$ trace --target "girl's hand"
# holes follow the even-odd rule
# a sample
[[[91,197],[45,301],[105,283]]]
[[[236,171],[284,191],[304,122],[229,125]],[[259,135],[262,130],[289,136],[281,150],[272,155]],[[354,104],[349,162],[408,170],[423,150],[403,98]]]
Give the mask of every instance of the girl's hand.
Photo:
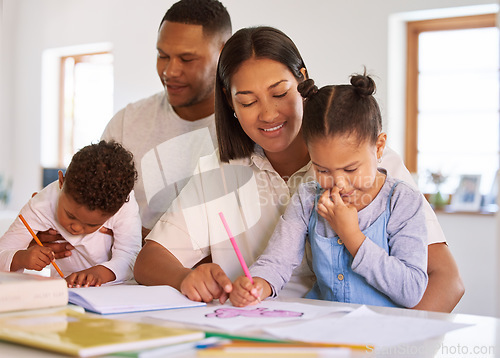
[[[269,296],[271,292],[271,288],[267,281],[261,278],[257,277],[253,278],[254,282],[253,286],[251,282],[246,276],[239,276],[233,284],[233,289],[230,294],[229,298],[234,307],[244,307],[250,305],[254,305],[261,302],[261,300]]]
[[[327,190],[322,194],[318,201],[317,210],[319,215],[326,219],[332,228],[342,240],[346,247],[353,257],[354,257],[365,238],[359,227],[357,210],[354,206],[344,203],[339,193],[340,189],[337,187],[332,188],[334,189]]]
[[[37,246],[32,246],[25,250],[20,250],[16,252],[14,256],[12,261],[10,271],[17,271],[21,269],[27,269],[39,271],[41,270],[51,263],[51,261],[55,258],[54,253],[51,248],[35,245]]]
[[[69,288],[78,287],[100,286],[102,284],[115,280],[116,278],[115,274],[112,271],[105,267],[100,265],[98,265],[88,269],[73,273],[66,277],[67,284]]]

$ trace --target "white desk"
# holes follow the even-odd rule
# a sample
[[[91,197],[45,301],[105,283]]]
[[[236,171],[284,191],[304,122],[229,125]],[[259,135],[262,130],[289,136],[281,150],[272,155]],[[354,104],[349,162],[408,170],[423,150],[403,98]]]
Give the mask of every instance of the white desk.
[[[385,314],[437,319],[463,323],[473,324],[473,326],[449,332],[443,336],[415,343],[387,348],[376,349],[375,352],[352,351],[351,357],[417,357],[421,358],[432,357],[464,357],[479,358],[500,357],[500,319],[490,317],[459,314],[449,314],[381,307],[370,307],[375,311]],[[0,342],[0,357],[31,358],[64,357],[58,354],[42,351],[5,342]],[[102,316],[103,317],[152,323],[146,316],[151,316],[150,312]],[[285,300],[301,302],[323,306],[340,306],[347,305],[342,303],[301,299],[295,300]],[[196,357],[196,351],[191,351],[168,356],[178,358],[185,358]],[[254,330],[250,331],[237,331],[237,334],[263,336],[262,332]],[[160,322],[155,319],[155,323],[167,326],[181,326],[177,323]],[[215,329],[206,327],[206,330],[212,331]]]

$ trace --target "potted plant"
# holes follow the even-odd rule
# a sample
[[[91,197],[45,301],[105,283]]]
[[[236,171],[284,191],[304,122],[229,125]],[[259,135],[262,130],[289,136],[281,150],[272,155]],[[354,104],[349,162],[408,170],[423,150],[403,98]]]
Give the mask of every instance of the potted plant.
[[[437,190],[430,196],[429,200],[430,204],[434,207],[435,210],[440,210],[444,208],[448,203],[448,199],[444,198],[440,190],[440,186],[446,181],[447,177],[440,171],[436,172],[430,172],[430,179],[434,184]]]

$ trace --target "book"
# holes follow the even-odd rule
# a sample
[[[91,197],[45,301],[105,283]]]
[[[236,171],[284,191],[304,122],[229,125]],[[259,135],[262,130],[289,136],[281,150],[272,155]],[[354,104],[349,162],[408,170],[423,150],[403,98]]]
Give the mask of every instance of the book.
[[[112,314],[171,309],[206,306],[205,302],[197,302],[190,300],[173,287],[164,285],[158,286],[147,286],[131,284],[124,284],[120,285],[116,285],[96,287],[74,288],[69,288],[69,302],[84,308],[88,311],[100,314]]]
[[[0,339],[6,341],[41,349],[81,357],[86,357],[176,344],[203,339],[205,335],[203,331],[167,327],[151,324],[100,317],[92,314],[78,312],[68,307],[50,312],[33,313],[23,312],[0,316]]]
[[[66,281],[61,278],[54,278],[14,272],[0,272],[0,312],[6,312],[30,309],[36,309],[60,306],[64,306],[68,304],[68,290]]]

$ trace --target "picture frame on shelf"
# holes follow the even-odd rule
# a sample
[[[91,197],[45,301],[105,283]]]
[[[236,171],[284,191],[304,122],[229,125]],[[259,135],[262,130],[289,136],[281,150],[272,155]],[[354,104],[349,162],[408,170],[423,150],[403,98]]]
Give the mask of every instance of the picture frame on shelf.
[[[481,210],[481,196],[480,189],[481,175],[475,174],[465,174],[460,176],[459,184],[457,189],[453,195],[451,201],[450,208],[454,211],[462,211],[473,212]]]

